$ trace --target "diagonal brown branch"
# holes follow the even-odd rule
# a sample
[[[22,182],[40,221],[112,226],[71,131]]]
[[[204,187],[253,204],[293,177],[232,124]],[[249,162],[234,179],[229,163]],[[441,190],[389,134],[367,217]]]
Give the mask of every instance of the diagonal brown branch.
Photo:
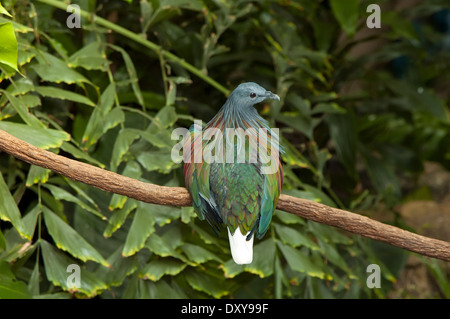
[[[13,156],[25,162],[52,170],[69,178],[98,188],[107,191],[123,195],[140,201],[162,205],[183,206],[190,206],[192,202],[188,191],[182,187],[167,187],[146,183],[78,161],[69,159],[41,149],[12,136],[4,131],[0,130],[0,149]],[[409,232],[399,228],[376,221],[364,216],[324,205],[319,203],[282,194],[279,199],[277,208],[284,211],[321,223],[340,228],[349,232],[393,245],[419,254],[444,260],[450,261],[450,243]]]

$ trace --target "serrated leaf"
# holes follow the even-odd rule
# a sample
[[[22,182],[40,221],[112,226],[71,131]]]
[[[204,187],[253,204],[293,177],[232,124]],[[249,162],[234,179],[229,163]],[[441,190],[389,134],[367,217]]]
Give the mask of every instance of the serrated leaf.
[[[28,108],[20,97],[19,98],[15,97],[7,91],[3,91],[4,95],[6,96],[10,103],[10,104],[19,115],[25,123],[34,128],[45,128],[44,124],[35,116],[29,112],[28,113]]]
[[[272,275],[274,271],[275,245],[274,241],[270,238],[259,243],[254,246],[253,259],[252,263],[248,264],[244,266],[245,271],[255,274],[257,274],[260,278],[264,278]]]
[[[106,284],[116,286],[121,286],[125,278],[135,272],[138,268],[138,259],[134,256],[124,258],[121,253],[123,248],[122,244],[107,260],[111,267],[112,268],[100,267],[96,273]]]
[[[109,220],[108,219],[108,224],[103,234],[104,237],[108,237],[112,236],[113,233],[122,226],[130,212],[138,206],[136,205],[138,205],[136,201],[131,199],[128,199],[123,207],[118,210],[113,212],[113,214]]]
[[[191,221],[196,215],[192,206],[190,207],[181,207],[181,221],[186,224],[189,224]]]
[[[313,242],[313,241],[302,234],[298,230],[294,230],[293,228],[275,223],[273,224],[278,235],[281,240],[284,243],[288,244],[294,247],[304,246],[309,248],[313,250],[320,250],[319,246]]]
[[[80,159],[86,160],[88,162],[96,165],[102,168],[105,168],[105,165],[94,158],[86,152],[78,148],[67,142],[65,142],[61,145],[61,149],[68,153],[72,154],[75,158]]]
[[[146,152],[140,153],[137,157],[138,162],[149,172],[155,170],[162,173],[166,173],[170,172],[175,165],[177,165],[172,159],[170,151],[156,151],[150,152]]]
[[[23,221],[24,228],[27,234],[30,234],[31,239],[32,238],[35,230],[38,217],[41,213],[41,209],[39,204],[38,203],[35,207],[24,216]]]
[[[28,187],[32,186],[33,184],[40,183],[45,183],[48,181],[50,170],[38,166],[32,165],[31,166],[27,176],[26,185]]]
[[[27,233],[23,224],[20,212],[14,199],[10,192],[8,187],[3,178],[2,174],[0,174],[0,219],[6,221],[10,221],[19,234],[24,238],[31,239],[31,234]]]
[[[128,152],[130,146],[134,141],[140,137],[139,131],[138,130],[124,128],[124,129],[120,130],[118,135],[115,141],[111,157],[111,170],[115,172],[122,160],[123,155]]]
[[[174,220],[180,218],[181,212],[181,210],[177,207],[168,206],[164,206],[153,204],[147,204],[149,205],[156,222],[159,226],[163,226],[167,224],[172,222]]]
[[[135,213],[135,215],[127,236],[124,247],[122,251],[122,255],[126,257],[131,256],[144,247],[144,245],[147,239],[154,231],[155,219],[150,208],[144,203],[139,203],[138,207]]]
[[[59,83],[63,82],[69,84],[75,84],[90,83],[90,81],[81,74],[70,68],[67,64],[56,57],[48,53],[42,51],[35,57],[38,59],[39,63],[32,66],[32,67],[41,78],[44,81]]]
[[[222,262],[220,258],[206,249],[200,246],[188,243],[185,243],[185,244],[181,246],[181,250],[185,253],[189,260],[197,264],[200,264],[210,260],[214,260],[220,262]]]
[[[138,179],[141,177],[142,173],[141,167],[136,161],[132,160],[131,160],[127,162],[125,167],[121,174],[121,175],[129,177],[134,179]],[[121,209],[124,205],[127,200],[129,200],[128,197],[121,195],[117,194],[113,194],[112,196],[108,207],[111,211],[115,209]]]
[[[79,50],[69,57],[68,62],[69,67],[80,67],[84,68],[88,70],[99,70],[106,71],[109,63],[103,48],[104,46],[102,42],[92,42]]]
[[[58,248],[68,252],[73,256],[84,261],[91,260],[107,267],[110,267],[109,263],[100,255],[94,247],[93,247],[71,227],[67,224],[59,217],[45,206],[41,206],[44,214],[45,223],[49,232],[56,244]]]
[[[172,106],[165,106],[158,112],[154,118],[154,120],[148,129],[148,132],[152,133],[156,133],[162,128],[166,128],[171,126],[176,122],[178,117],[175,108]]]
[[[139,298],[146,299],[144,298],[151,299],[184,299],[188,298],[182,289],[176,285],[176,283],[172,281],[171,284],[168,283],[164,280],[160,280],[156,282],[144,280],[139,280]]]
[[[220,298],[229,294],[231,294],[227,283],[222,280],[218,281],[219,280],[212,280],[212,277],[205,274],[204,271],[199,271],[197,267],[196,269],[190,269],[183,272],[183,274],[190,286],[196,290],[202,291],[216,298]]]
[[[187,259],[173,248],[162,238],[155,233],[152,233],[148,239],[145,246],[152,252],[159,256],[164,257],[174,257],[188,263]]]
[[[355,279],[357,278],[352,272],[348,266],[346,262],[339,253],[337,249],[334,244],[330,243],[326,243],[318,237],[318,242],[324,255],[329,261],[343,270],[347,273],[350,279]]]
[[[106,219],[106,217],[101,214],[98,210],[98,208],[93,208],[75,196],[64,189],[54,185],[48,184],[43,185],[50,191],[55,199],[59,200],[63,200],[71,202],[79,206],[85,210],[88,211],[98,217],[102,219]]]
[[[73,292],[78,291],[90,297],[95,297],[99,292],[108,288],[102,281],[93,274],[87,271],[85,268],[80,266],[80,288],[75,288],[68,285],[67,280],[71,273],[72,272],[67,272],[67,267],[73,264],[78,266],[78,262],[58,250],[45,240],[41,240],[40,243],[47,279],[55,285],[60,287],[67,291]]]
[[[142,106],[144,106],[144,102],[141,91],[139,85],[136,71],[132,60],[128,53],[123,49],[121,47],[109,44],[112,48],[120,52],[121,53],[125,63],[125,66],[127,70],[130,80],[133,91],[137,99],[138,103]]]
[[[160,258],[162,259],[151,260],[148,264],[144,266],[140,272],[139,276],[145,279],[149,279],[153,281],[158,281],[165,275],[169,275],[173,276],[179,274],[183,270],[184,270],[187,264],[175,259],[167,258]]]
[[[299,250],[292,247],[284,244],[280,242],[277,242],[277,246],[281,251],[289,266],[292,270],[301,272],[306,274],[312,277],[316,277],[321,279],[325,279],[325,274],[319,265],[317,265],[310,261],[310,259],[302,254]]]
[[[85,104],[91,106],[95,106],[95,103],[93,102],[88,98],[82,95],[66,90],[55,87],[49,86],[39,86],[35,88],[36,92],[45,97],[56,98],[56,99],[67,100],[71,101]]]
[[[33,127],[23,124],[5,121],[0,121],[0,129],[5,131],[10,134],[26,142],[35,146],[43,149],[56,148],[60,147],[63,142],[70,140],[70,135],[65,132],[57,130],[45,128],[37,128]]]
[[[353,243],[353,240],[349,237],[341,233],[335,228],[325,225],[311,221],[308,221],[308,228],[313,232],[315,236],[319,237],[323,240],[327,242],[349,245]]]
[[[222,269],[224,272],[224,276],[227,278],[233,278],[244,271],[244,267],[245,265],[236,264],[233,259],[230,259],[222,265]]]
[[[123,122],[124,120],[124,116],[123,112],[119,107],[113,108],[114,103],[115,89],[114,84],[110,84],[101,95],[100,104],[95,107],[90,117],[82,138],[82,142],[86,149],[95,144],[100,137],[110,129]]]

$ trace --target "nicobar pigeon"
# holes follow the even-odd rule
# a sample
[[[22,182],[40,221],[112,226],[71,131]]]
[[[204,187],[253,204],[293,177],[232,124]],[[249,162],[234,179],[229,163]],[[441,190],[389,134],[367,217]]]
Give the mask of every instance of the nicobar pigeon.
[[[250,264],[253,259],[253,242],[255,234],[260,240],[267,231],[280,194],[283,181],[283,173],[279,154],[283,150],[279,146],[278,135],[269,127],[269,123],[259,115],[254,105],[267,99],[280,100],[279,96],[252,82],[238,85],[214,118],[202,128],[191,125],[189,138],[185,140],[184,150],[189,145],[190,149],[185,159],[184,172],[186,186],[192,195],[194,210],[202,220],[206,219],[218,236],[222,223],[227,227],[232,257],[236,264]],[[195,152],[202,152],[200,161],[194,159]],[[251,145],[257,145],[258,152],[252,152]],[[205,159],[205,154],[210,154],[209,160]],[[237,133],[245,131],[243,137]],[[272,169],[266,169],[271,164]]]

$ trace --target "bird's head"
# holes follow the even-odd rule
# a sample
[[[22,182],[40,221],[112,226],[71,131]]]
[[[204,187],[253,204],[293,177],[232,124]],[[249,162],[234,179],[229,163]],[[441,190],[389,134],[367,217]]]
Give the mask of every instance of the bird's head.
[[[265,100],[268,99],[280,100],[279,96],[265,89],[259,85],[253,82],[248,82],[241,84],[232,91],[229,98],[233,104],[238,105],[242,107],[248,106],[252,106]]]

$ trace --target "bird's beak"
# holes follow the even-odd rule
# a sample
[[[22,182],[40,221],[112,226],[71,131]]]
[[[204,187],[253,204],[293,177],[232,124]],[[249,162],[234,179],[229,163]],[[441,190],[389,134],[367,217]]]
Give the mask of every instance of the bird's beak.
[[[280,101],[280,97],[277,95],[269,91],[266,91],[265,96],[266,99],[271,99]]]

